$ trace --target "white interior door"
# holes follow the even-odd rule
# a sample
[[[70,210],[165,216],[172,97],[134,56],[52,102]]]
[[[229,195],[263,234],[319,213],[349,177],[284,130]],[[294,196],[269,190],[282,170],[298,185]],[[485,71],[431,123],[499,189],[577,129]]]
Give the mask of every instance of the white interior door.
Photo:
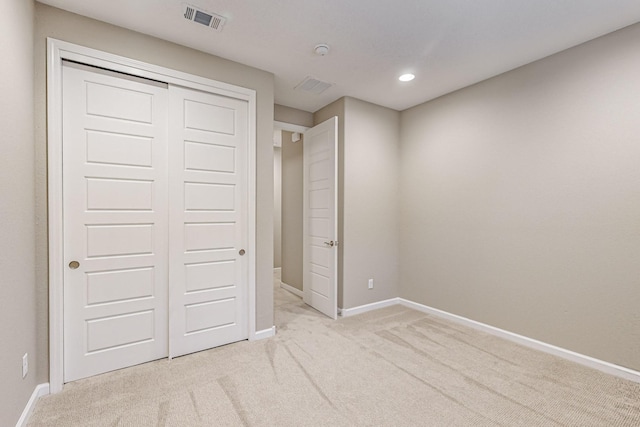
[[[69,63],[63,66],[63,205],[64,229],[64,382],[70,381],[167,356],[167,114],[167,94],[166,85],[95,70]]]
[[[170,358],[248,338],[248,257],[244,256],[248,242],[248,117],[248,102],[175,86],[170,86],[170,243]]]
[[[334,117],[304,132],[303,144],[304,172],[303,221],[303,278],[304,302],[328,316],[335,319],[337,315],[337,206],[337,166],[338,118]]]

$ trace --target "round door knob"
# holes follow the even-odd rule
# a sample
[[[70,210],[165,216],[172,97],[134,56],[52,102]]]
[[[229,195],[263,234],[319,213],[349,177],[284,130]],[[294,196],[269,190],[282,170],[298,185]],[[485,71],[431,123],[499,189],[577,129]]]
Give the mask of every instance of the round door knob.
[[[242,256],[246,253],[244,249],[242,249],[239,251],[239,255]]]
[[[80,265],[81,264],[77,261],[71,261],[69,264],[69,268],[74,270],[78,268]]]

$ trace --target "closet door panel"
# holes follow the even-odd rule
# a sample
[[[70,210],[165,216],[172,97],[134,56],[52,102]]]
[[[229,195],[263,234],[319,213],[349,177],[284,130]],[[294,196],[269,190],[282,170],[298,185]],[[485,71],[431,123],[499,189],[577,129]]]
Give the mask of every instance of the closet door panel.
[[[63,205],[64,227],[64,381],[67,382],[164,357],[168,355],[167,244],[168,213],[167,148],[168,93],[166,86],[74,64],[63,66]]]
[[[170,211],[170,358],[248,338],[248,317],[247,296],[248,266],[243,251],[247,246],[247,180],[248,102],[175,86],[170,86],[170,151],[169,155]]]

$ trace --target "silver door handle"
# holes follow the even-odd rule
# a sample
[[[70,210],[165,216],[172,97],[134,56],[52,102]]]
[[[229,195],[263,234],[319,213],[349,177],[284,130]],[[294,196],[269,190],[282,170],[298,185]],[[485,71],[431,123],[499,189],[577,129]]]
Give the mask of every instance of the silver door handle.
[[[330,242],[324,242],[324,244],[330,247],[332,247],[337,243],[333,241],[328,241]]]

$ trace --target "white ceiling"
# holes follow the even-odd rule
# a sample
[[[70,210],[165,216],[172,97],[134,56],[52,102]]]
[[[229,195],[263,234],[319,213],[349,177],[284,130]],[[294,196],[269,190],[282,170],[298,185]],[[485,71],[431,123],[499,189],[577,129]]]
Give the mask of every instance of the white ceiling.
[[[271,72],[275,75],[275,103],[313,112],[342,96],[350,96],[398,110],[402,110],[640,21],[640,0],[635,0],[260,0],[187,0],[189,4],[225,16],[228,20],[222,32],[216,32],[202,25],[187,21],[182,15],[182,0],[38,0],[43,3],[180,44]],[[332,83],[332,87],[320,95],[295,91],[294,87],[308,76]],[[312,49],[318,43],[328,43],[332,49],[326,57],[315,56]],[[405,72],[413,72],[417,79],[408,83],[400,83],[396,77]]]

